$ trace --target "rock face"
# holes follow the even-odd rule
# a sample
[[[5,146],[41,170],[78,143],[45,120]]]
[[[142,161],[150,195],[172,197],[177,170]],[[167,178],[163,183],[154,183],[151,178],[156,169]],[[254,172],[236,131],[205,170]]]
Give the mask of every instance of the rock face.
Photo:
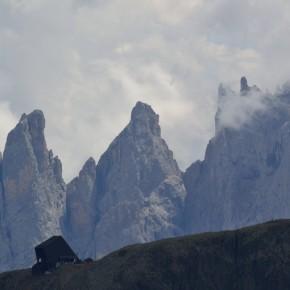
[[[66,186],[62,178],[62,168],[60,160],[48,151],[44,135],[45,121],[42,111],[35,111],[28,115],[24,114],[15,128],[9,133],[3,157],[0,161],[0,271],[27,266],[33,264],[34,246],[52,235],[63,234],[81,257],[98,257],[124,245],[139,242],[145,242],[172,236],[181,235],[183,231],[181,214],[186,193],[181,174],[173,155],[161,137],[159,118],[148,105],[138,102],[133,110],[130,123],[113,142],[101,158],[98,164],[91,158],[86,162],[79,175]]]
[[[30,114],[22,116],[20,121],[14,129],[9,133],[1,165],[1,235],[6,242],[1,243],[1,259],[0,268],[5,269],[10,268],[16,268],[31,265],[33,261],[34,249],[34,245],[54,234],[60,233],[60,217],[63,213],[63,209],[65,194],[65,186],[61,174],[61,164],[58,158],[53,156],[52,151],[48,151],[44,136],[45,121],[42,111],[35,111]]]
[[[79,265],[64,265],[51,274],[37,277],[31,275],[31,269],[0,274],[0,286],[1,290],[94,290],[110,290],[114,289],[125,290],[146,290],[150,289],[159,290],[169,289],[174,290],[254,290],[282,290],[289,289],[290,281],[289,269],[290,257],[290,220],[284,220],[265,224],[230,232],[212,233],[184,237],[155,242],[147,244],[130,246],[115,252],[94,263]]]
[[[82,199],[86,199],[87,206],[81,209],[81,222],[89,224],[89,228],[94,228],[91,243],[88,247],[87,237],[80,237],[83,241],[78,244],[77,252],[83,254],[81,248],[89,249],[86,254],[94,257],[103,255],[124,245],[142,242],[146,242],[167,237],[183,234],[181,213],[184,199],[186,194],[179,168],[165,142],[161,137],[159,122],[159,116],[155,114],[151,107],[143,103],[139,102],[133,109],[130,123],[112,143],[100,159],[94,173],[93,167],[89,171],[82,171],[79,178],[75,180],[68,186],[69,190],[67,202],[67,208],[74,208]],[[73,235],[78,235],[78,228],[82,226],[77,221],[77,229],[74,221],[78,219],[79,210],[67,212],[66,225],[72,230],[67,235],[73,239]],[[91,182],[95,178],[95,183]]]
[[[94,237],[97,210],[95,206],[95,196],[96,164],[94,159],[90,158],[85,164],[80,172],[79,176],[74,179],[67,185],[66,213],[64,223],[64,232],[72,247],[78,251],[78,255],[85,258],[88,254],[88,250],[91,246],[91,242]]]
[[[290,99],[290,93],[283,93],[275,98],[269,97],[264,97],[263,102],[247,121],[242,123],[239,128],[217,124],[218,129],[214,138],[209,142],[206,152],[204,161],[195,163],[184,173],[184,180],[188,194],[186,202],[186,232],[197,232],[228,229],[232,229],[273,219],[289,217],[290,213],[290,153],[289,149],[290,141],[290,105],[285,100]],[[256,87],[248,87],[246,79],[241,80],[241,95],[233,97],[242,98],[251,104],[253,93],[260,92]],[[222,119],[223,107],[220,107],[218,121]]]
[[[4,193],[3,178],[2,180],[3,164],[2,155],[0,152],[0,243],[1,247],[0,256],[0,271],[6,270],[10,268],[10,264],[12,259],[10,246],[9,235],[7,229],[7,227],[5,221],[5,210],[4,199],[5,201]]]
[[[246,78],[247,77],[242,77],[240,83],[241,85],[240,90],[241,94],[246,94],[250,91],[250,87],[248,86],[248,82]]]

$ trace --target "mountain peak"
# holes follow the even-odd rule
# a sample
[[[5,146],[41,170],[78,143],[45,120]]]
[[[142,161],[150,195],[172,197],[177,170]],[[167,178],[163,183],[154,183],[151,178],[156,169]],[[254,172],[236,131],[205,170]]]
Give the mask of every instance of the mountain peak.
[[[44,133],[45,125],[45,118],[43,112],[40,110],[35,110],[28,114],[22,114],[19,122],[16,126],[8,135],[5,150],[7,149],[10,153],[8,155],[13,155],[14,146],[19,146],[25,153],[26,157],[30,156],[31,159],[36,158],[38,165],[38,169],[41,172],[45,171],[48,167],[50,162],[53,158],[53,154],[48,152]]]
[[[20,122],[27,120],[28,123],[30,128],[34,128],[40,130],[44,130],[45,126],[45,118],[43,112],[40,110],[35,110],[28,114],[28,115],[24,113],[21,117]]]
[[[89,157],[89,158],[85,163],[83,167],[83,170],[88,171],[95,171],[96,163],[95,159],[93,157]]]
[[[243,93],[249,91],[250,87],[248,86],[248,82],[246,77],[244,76],[243,76],[240,81],[240,92]]]
[[[246,95],[250,92],[251,93],[261,93],[261,91],[256,85],[250,86],[249,87],[247,79],[246,77],[242,77],[240,83],[240,92],[241,96],[245,96]]]
[[[135,119],[138,118],[138,119],[146,117],[153,117],[153,118],[158,115],[153,111],[153,110],[150,105],[147,104],[142,102],[138,101],[134,107],[131,114],[131,119]]]
[[[151,106],[145,103],[138,101],[132,111],[131,116],[131,120],[130,124],[132,125],[135,132],[135,133],[139,134],[143,134],[144,132],[149,130],[154,135],[160,136],[159,115],[155,113]]]
[[[53,152],[47,149],[44,132],[45,120],[43,113],[38,109],[29,114],[23,114],[19,122],[14,129],[9,132],[3,156],[2,169],[2,190],[5,196],[5,213],[5,228],[7,232],[6,236],[9,241],[9,247],[6,251],[7,256],[12,258],[10,267],[16,267],[19,265],[27,265],[32,264],[33,260],[32,254],[35,243],[51,235],[61,234],[61,227],[60,218],[63,212],[65,198],[65,185],[62,178],[62,168],[60,160],[56,157],[53,157]],[[7,267],[1,253],[1,259],[0,267]]]

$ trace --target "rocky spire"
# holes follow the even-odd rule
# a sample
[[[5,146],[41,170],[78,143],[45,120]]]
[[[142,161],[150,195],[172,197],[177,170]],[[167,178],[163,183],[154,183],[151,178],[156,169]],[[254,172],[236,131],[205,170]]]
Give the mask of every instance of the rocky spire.
[[[83,167],[88,169],[81,172],[80,176],[69,184],[68,198],[67,198],[70,220],[76,220],[71,231],[71,240],[78,240],[77,248],[89,249],[89,251],[80,255],[87,255],[100,256],[128,244],[150,241],[171,236],[182,234],[181,223],[181,216],[183,201],[185,197],[185,190],[178,166],[161,135],[158,116],[149,105],[138,102],[132,111],[130,123],[111,144],[98,163],[95,172],[93,161]],[[94,229],[93,239],[81,229],[83,224],[88,228]],[[82,199],[87,199],[86,203],[79,204]],[[95,183],[92,182],[95,173]],[[89,246],[88,241],[93,241]]]
[[[246,78],[247,77],[242,77],[240,83],[240,95],[243,96],[247,95],[249,93],[256,93],[260,94],[261,92],[261,90],[256,85],[250,86],[249,87],[248,82]]]
[[[248,82],[246,78],[246,77],[243,76],[240,81],[240,89],[241,95],[243,95],[247,93],[250,89],[249,85],[248,87]]]
[[[42,111],[38,110],[36,110],[26,116],[28,117],[21,122],[27,122],[28,130],[30,134],[31,138],[31,144],[33,148],[36,159],[37,158],[39,170],[42,171],[47,169],[49,163],[48,156],[48,152],[46,143],[44,135],[45,123],[45,119]]]
[[[159,124],[159,116],[152,110],[151,106],[141,102],[137,102],[131,113],[131,120],[130,124],[134,134],[141,136],[143,134],[149,133],[154,135],[156,136],[160,136],[161,132]]]
[[[16,126],[8,135],[3,157],[3,185],[5,205],[5,212],[4,221],[8,229],[13,258],[14,267],[26,266],[31,265],[33,258],[33,246],[39,241],[41,241],[50,236],[60,233],[60,224],[59,220],[63,210],[65,185],[61,176],[61,165],[60,161],[54,158],[48,151],[44,135],[45,121],[43,113],[39,109],[27,115],[23,114],[19,122]]]
[[[36,158],[37,165],[37,169],[40,171],[46,170],[49,164],[48,153],[47,147],[44,135],[45,121],[43,113],[39,110],[36,110],[31,113],[27,115],[23,114],[19,122],[16,126],[14,130],[9,133],[5,150],[15,150],[13,149],[18,146],[18,150],[27,151],[24,157],[30,154]],[[23,147],[19,147],[23,145]],[[4,150],[4,156],[5,152]]]

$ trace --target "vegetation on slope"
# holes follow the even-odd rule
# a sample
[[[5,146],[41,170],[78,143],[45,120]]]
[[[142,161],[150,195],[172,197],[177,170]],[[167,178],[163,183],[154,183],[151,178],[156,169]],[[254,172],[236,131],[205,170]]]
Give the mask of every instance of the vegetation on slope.
[[[142,245],[140,244],[127,247],[113,253],[94,263],[77,265],[65,265],[50,274],[37,277],[31,275],[30,269],[4,273],[0,275],[0,290],[7,290],[116,290],[245,290],[283,290],[290,289],[290,220],[280,220],[238,230],[216,233],[208,233],[159,241]]]

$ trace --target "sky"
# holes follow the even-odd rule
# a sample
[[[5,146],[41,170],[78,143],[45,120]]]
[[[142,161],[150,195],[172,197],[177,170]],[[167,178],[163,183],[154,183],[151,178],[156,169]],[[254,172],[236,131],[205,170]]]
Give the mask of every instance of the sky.
[[[129,121],[131,111],[137,100],[149,103],[159,115],[163,136],[183,170],[197,159],[203,159],[207,143],[214,134],[214,117],[217,105],[217,90],[219,83],[224,82],[238,90],[240,77],[246,75],[250,84],[254,84],[266,91],[274,91],[277,87],[290,79],[290,64],[289,60],[290,42],[290,0],[284,0],[95,0],[0,0],[0,150],[3,151],[8,132],[16,125],[22,113],[28,113],[35,109],[42,109],[46,118],[46,137],[48,145],[62,161],[64,177],[68,181],[77,174],[85,161],[91,156],[98,160],[100,156]]]

